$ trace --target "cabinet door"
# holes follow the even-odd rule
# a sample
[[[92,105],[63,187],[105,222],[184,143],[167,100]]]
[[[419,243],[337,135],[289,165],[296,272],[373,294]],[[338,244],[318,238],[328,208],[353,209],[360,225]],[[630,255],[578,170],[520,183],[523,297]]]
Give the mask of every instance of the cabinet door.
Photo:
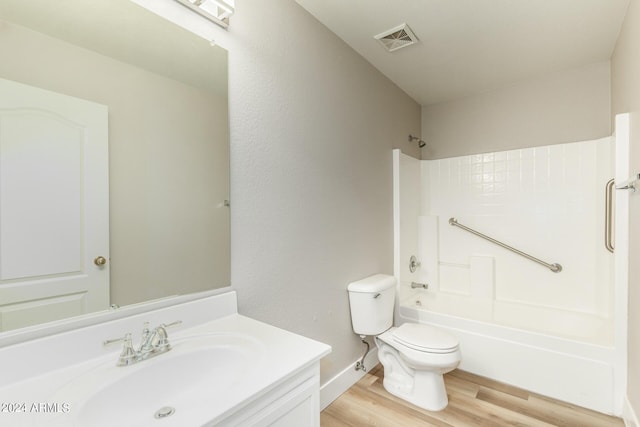
[[[296,376],[255,402],[244,408],[238,413],[214,425],[221,427],[307,427],[320,427],[319,370],[319,363],[306,371]]]
[[[304,395],[300,395],[295,399],[291,400],[287,406],[282,407],[275,414],[276,420],[268,424],[269,427],[282,427],[319,426],[319,409],[318,405],[319,397],[317,393],[311,393]]]
[[[98,265],[103,260],[93,261],[98,257],[109,260],[108,213],[108,107],[79,99],[6,80],[0,78],[0,330],[6,330],[109,308],[109,264]]]

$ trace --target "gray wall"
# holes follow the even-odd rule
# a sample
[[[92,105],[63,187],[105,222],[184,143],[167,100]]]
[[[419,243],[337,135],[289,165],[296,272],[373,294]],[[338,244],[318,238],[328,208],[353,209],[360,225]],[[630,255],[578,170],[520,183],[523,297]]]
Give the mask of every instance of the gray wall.
[[[640,169],[640,13],[640,0],[631,0],[624,24],[612,58],[612,114],[630,112],[630,150],[629,169],[631,173],[637,173]],[[637,262],[640,258],[640,224],[636,221],[640,213],[640,197],[636,195],[630,195],[629,252],[628,335],[628,377],[627,396],[636,414],[640,414],[640,312],[637,308],[640,304],[640,266]]]
[[[595,139],[610,135],[610,62],[601,62],[578,68],[550,74],[475,96],[449,102],[424,107],[422,111],[422,136],[428,143],[422,153],[423,159],[433,159],[480,153]]]
[[[420,106],[416,103],[292,0],[238,0],[229,35],[229,89],[231,142],[232,238],[232,285],[238,293],[240,313],[330,344],[334,351],[322,361],[322,382],[333,377],[361,356],[363,349],[358,337],[352,332],[346,287],[349,282],[377,273],[393,273],[392,164],[392,148],[397,147],[414,156],[419,157],[417,144],[407,142],[407,134],[420,132]]]

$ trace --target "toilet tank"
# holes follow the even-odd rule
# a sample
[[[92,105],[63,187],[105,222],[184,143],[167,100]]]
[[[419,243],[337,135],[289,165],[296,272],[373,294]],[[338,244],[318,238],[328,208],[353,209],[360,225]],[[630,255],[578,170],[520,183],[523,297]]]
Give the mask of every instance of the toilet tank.
[[[394,276],[381,274],[377,274],[360,280],[353,282],[348,285],[348,290],[352,324],[354,332],[359,335],[378,335],[390,328],[393,323],[393,317],[395,290],[396,281]]]

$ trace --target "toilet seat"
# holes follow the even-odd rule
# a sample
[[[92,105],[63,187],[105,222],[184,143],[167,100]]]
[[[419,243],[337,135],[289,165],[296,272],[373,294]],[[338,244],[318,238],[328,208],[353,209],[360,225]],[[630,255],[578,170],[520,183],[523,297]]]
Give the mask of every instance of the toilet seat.
[[[423,352],[442,354],[455,352],[458,348],[459,342],[456,337],[441,329],[428,325],[413,323],[406,323],[394,329],[391,335],[396,342],[402,345],[415,350]]]

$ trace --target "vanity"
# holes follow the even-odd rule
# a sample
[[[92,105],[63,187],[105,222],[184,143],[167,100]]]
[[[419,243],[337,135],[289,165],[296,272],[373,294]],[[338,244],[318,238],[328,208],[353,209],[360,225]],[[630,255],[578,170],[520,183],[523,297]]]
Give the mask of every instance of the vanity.
[[[6,346],[0,349],[0,425],[21,426],[77,426],[81,427],[120,426],[319,426],[319,360],[332,350],[329,346],[237,314],[236,292],[229,290],[216,295]],[[154,357],[125,366],[116,366],[123,345],[119,343],[105,345],[104,341],[132,333],[134,349],[138,347],[143,326],[146,322],[152,327],[180,320],[180,324],[166,328],[171,349]]]

